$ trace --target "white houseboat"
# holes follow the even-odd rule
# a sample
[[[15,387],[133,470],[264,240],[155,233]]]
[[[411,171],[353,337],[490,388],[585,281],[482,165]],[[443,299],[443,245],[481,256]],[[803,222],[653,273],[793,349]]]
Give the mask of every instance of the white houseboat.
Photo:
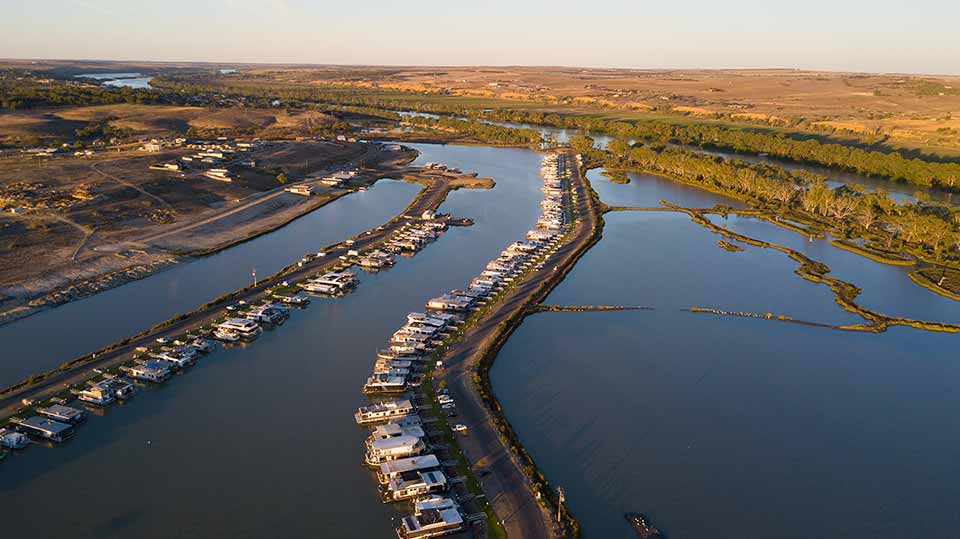
[[[252,320],[241,318],[232,318],[218,325],[217,328],[236,333],[240,338],[247,339],[251,339],[255,338],[261,334],[263,330],[259,324]]]
[[[9,428],[0,428],[0,447],[17,450],[25,448],[29,443],[29,438],[24,434]]]
[[[372,440],[367,440],[366,447],[365,462],[371,466],[378,466],[383,463],[395,460],[417,456],[423,454],[427,449],[426,443],[420,438],[408,434],[384,439]]]
[[[410,400],[397,400],[399,401],[382,402],[378,402],[365,406],[359,407],[355,415],[355,421],[359,424],[366,424],[384,422],[394,419],[410,415],[415,413],[416,409]]]
[[[436,495],[432,495],[419,498],[414,503],[414,514],[402,518],[400,527],[396,530],[399,539],[427,539],[457,532],[463,529],[464,521],[457,504],[451,499]]]

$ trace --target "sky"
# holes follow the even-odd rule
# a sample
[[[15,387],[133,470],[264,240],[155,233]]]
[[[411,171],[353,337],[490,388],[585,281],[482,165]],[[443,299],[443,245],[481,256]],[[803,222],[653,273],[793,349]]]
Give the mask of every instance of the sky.
[[[641,68],[794,68],[844,71],[960,74],[960,2],[953,0],[803,0],[789,3],[775,0],[599,0],[581,1],[553,0],[403,0],[321,0],[0,0],[0,58],[74,59],[401,65],[549,65]]]

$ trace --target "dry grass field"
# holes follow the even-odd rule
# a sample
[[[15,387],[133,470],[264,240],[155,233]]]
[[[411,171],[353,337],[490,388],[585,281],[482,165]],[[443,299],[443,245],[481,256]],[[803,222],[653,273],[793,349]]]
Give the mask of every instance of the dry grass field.
[[[103,152],[87,158],[69,156],[39,159],[15,154],[0,158],[0,207],[7,208],[0,216],[0,305],[22,301],[72,282],[132,266],[153,263],[172,244],[190,251],[190,241],[207,250],[236,240],[233,230],[190,227],[199,222],[213,222],[237,208],[251,206],[250,216],[244,217],[243,235],[255,234],[259,227],[268,227],[308,210],[316,202],[292,194],[274,199],[267,210],[253,209],[258,201],[268,199],[282,186],[272,171],[282,170],[292,182],[319,171],[328,169],[371,152],[367,145],[334,142],[275,142],[249,154],[257,163],[257,169],[235,167],[233,183],[204,178],[199,171],[177,173],[149,170],[149,164],[174,160],[193,151],[181,147],[154,154],[135,150]],[[99,110],[76,110],[63,113],[76,118],[95,117]],[[176,241],[179,229],[190,230],[189,241]],[[139,241],[163,234],[164,242]],[[270,196],[259,196],[270,190]]]
[[[450,103],[461,97],[488,100],[492,106],[545,109],[624,118],[643,118],[651,115],[685,117],[692,121],[705,120],[779,127],[796,127],[854,135],[882,135],[895,145],[953,153],[960,150],[960,77],[889,74],[870,74],[784,70],[655,70],[591,69],[548,67],[398,67],[250,66],[243,74],[277,82],[412,91],[442,96]]]
[[[83,107],[71,107],[0,113],[0,144],[23,146],[42,143],[47,137],[72,137],[76,130],[92,123],[106,122],[111,126],[128,130],[135,136],[146,137],[161,137],[183,132],[192,127],[200,129],[215,130],[254,129],[260,137],[277,138],[300,134],[305,129],[321,126],[334,122],[336,118],[314,111],[307,111],[295,114],[279,109],[231,108],[227,109],[180,106],[118,104]]]

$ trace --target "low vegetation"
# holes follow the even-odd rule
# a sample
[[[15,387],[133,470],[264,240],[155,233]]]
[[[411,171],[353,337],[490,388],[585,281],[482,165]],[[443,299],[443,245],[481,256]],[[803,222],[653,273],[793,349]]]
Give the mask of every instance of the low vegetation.
[[[886,258],[913,256],[949,265],[960,262],[960,215],[947,206],[924,202],[911,204],[897,203],[884,192],[863,192],[846,186],[835,189],[829,188],[823,178],[802,170],[790,172],[780,167],[712,157],[694,151],[676,147],[661,147],[622,143],[609,145],[606,150],[595,149],[589,137],[576,137],[570,143],[593,164],[615,169],[628,168],[662,175],[746,202],[769,217],[795,218],[833,232],[835,236],[843,238],[863,238],[865,245],[875,245],[890,253]]]

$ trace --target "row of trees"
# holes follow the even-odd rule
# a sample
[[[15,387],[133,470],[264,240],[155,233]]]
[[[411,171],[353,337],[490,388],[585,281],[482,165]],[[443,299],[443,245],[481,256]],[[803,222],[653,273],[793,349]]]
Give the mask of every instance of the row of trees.
[[[890,248],[904,248],[918,251],[939,260],[955,260],[960,258],[960,214],[943,205],[926,203],[899,204],[884,191],[867,192],[854,187],[844,186],[834,189],[827,186],[824,178],[804,171],[790,172],[780,167],[719,158],[677,147],[657,148],[620,141],[604,150],[594,149],[590,137],[575,137],[570,143],[592,161],[613,168],[636,168],[675,177],[736,198],[749,201],[752,205],[781,212],[796,212],[826,222],[850,235],[880,239]]]
[[[486,142],[501,144],[533,145],[539,146],[541,139],[540,133],[532,129],[517,129],[499,126],[474,120],[462,120],[446,117],[442,117],[438,119],[422,117],[411,117],[406,120],[412,124],[422,127],[452,132],[468,136]]]
[[[762,153],[796,161],[846,169],[863,174],[885,177],[925,187],[936,187],[960,192],[960,163],[932,161],[906,157],[895,151],[883,152],[840,143],[822,142],[814,138],[800,138],[780,133],[737,128],[712,124],[680,124],[654,120],[614,121],[584,116],[571,116],[533,111],[511,111],[502,110],[483,113],[486,118],[502,121],[535,123],[588,132],[603,132],[619,138],[690,145],[706,146],[739,152]]]
[[[98,88],[54,81],[44,84],[16,81],[0,81],[0,109],[15,110],[39,107],[72,105],[78,106],[125,103],[146,104],[157,103],[162,99],[159,93],[149,90],[124,87],[116,89]]]

